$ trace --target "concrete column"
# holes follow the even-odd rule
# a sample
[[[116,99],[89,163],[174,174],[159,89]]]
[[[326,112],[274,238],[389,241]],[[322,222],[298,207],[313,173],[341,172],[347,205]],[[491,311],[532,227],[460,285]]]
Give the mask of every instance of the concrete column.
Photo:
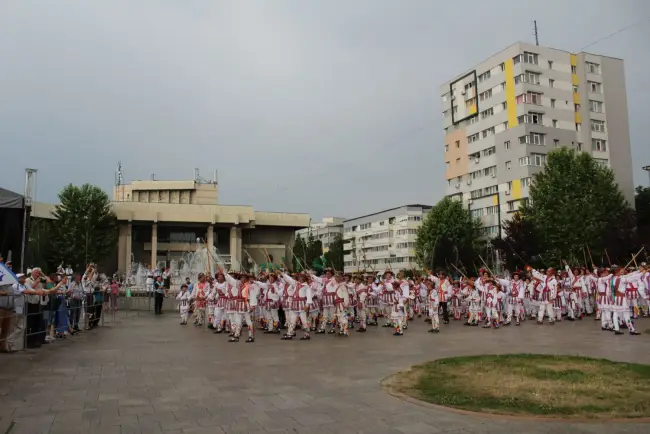
[[[132,271],[131,266],[132,268],[132,224],[129,222],[126,229],[126,248],[125,250],[126,262],[125,266],[126,274],[128,277]],[[122,266],[120,263],[120,267]]]
[[[117,266],[118,272],[124,272],[126,269],[126,230],[127,232],[126,224],[120,223],[118,227],[118,251]]]
[[[214,235],[214,227],[213,225],[209,225],[207,229],[207,238],[206,242],[208,251],[208,256],[211,260],[210,261],[210,266],[209,264],[211,274],[214,274],[215,270],[214,269],[214,264],[212,263],[214,256],[213,257]]]
[[[151,268],[155,269],[157,262],[157,223],[153,223],[152,227],[151,248]]]
[[[241,253],[242,247],[241,230],[238,226],[233,226],[230,230],[230,245],[231,265],[231,269],[236,270],[241,270]]]

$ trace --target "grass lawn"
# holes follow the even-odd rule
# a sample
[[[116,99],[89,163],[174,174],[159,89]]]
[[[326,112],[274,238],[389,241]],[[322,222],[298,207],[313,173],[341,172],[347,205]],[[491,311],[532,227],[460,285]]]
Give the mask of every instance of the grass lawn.
[[[390,387],[394,390],[419,399],[439,405],[480,412],[501,414],[572,418],[598,418],[602,419],[650,417],[650,365],[622,363],[584,357],[517,354],[517,355],[461,357],[444,359],[413,367],[410,371],[400,373],[391,379]]]

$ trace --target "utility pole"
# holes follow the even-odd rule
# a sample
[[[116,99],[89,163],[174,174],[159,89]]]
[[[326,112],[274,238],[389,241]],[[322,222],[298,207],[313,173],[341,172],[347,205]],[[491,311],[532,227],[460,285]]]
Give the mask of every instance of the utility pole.
[[[26,269],[24,262],[25,258],[25,252],[27,241],[27,229],[28,219],[35,196],[36,188],[36,181],[37,169],[25,168],[25,184],[24,193],[22,239],[21,246],[20,269],[23,273]]]

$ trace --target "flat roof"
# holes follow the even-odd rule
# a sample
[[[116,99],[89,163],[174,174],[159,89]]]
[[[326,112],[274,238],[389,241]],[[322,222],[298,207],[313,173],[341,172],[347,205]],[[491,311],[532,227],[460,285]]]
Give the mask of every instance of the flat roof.
[[[404,205],[388,209],[383,210],[369,214],[344,220],[344,223],[354,220],[360,219],[387,212],[392,211],[403,208],[412,207],[428,208],[432,208],[432,205],[416,204],[406,204],[408,205]]]

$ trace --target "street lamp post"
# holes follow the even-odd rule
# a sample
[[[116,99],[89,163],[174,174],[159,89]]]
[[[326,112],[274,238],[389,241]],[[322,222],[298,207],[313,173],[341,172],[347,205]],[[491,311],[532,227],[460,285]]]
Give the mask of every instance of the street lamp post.
[[[649,173],[649,180],[650,178],[650,165],[646,165],[648,166],[643,166],[642,169]],[[649,185],[650,187],[650,183],[649,181]]]

